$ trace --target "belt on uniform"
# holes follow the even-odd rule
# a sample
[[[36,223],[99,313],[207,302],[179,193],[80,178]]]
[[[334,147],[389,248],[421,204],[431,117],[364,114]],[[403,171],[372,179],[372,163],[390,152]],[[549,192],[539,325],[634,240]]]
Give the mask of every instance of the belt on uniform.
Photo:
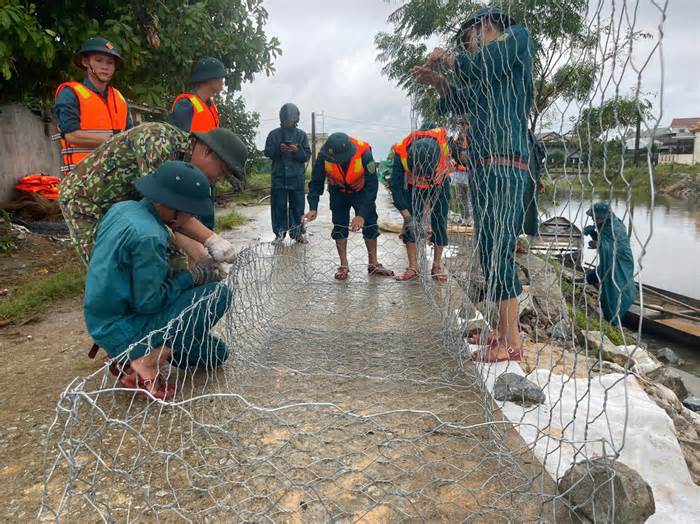
[[[518,158],[498,157],[489,157],[481,160],[481,164],[484,166],[496,165],[510,167],[514,167],[518,169],[527,171],[529,170],[528,163],[522,161]]]

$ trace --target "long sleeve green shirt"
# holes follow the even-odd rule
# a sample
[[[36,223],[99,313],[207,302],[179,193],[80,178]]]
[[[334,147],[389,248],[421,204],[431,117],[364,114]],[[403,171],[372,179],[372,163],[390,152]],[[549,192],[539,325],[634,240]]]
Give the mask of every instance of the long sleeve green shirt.
[[[519,157],[525,161],[528,157],[528,145],[527,140],[528,120],[533,100],[532,70],[533,66],[534,45],[526,28],[518,24],[508,27],[498,39],[485,45],[477,53],[461,53],[456,58],[453,81],[446,94],[438,103],[438,112],[465,115],[469,121],[469,135],[470,153],[476,160],[496,156]]]

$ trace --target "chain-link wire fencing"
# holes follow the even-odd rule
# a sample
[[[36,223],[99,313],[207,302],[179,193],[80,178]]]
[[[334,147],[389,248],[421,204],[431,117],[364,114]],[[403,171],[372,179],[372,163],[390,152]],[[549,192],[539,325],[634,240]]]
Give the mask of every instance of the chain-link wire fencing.
[[[378,260],[405,280],[368,274],[368,247],[358,232],[348,235],[348,280],[335,279],[338,260],[328,212],[307,227],[309,244],[256,242],[240,252],[228,277],[209,295],[202,296],[175,319],[143,340],[151,352],[196,321],[213,326],[214,337],[191,341],[189,352],[226,361],[197,371],[167,365],[162,375],[177,388],[174,400],[163,402],[136,395],[111,374],[108,364],[92,375],[75,379],[62,394],[47,442],[47,473],[40,519],[67,521],[515,521],[615,521],[616,512],[615,460],[638,464],[642,434],[629,435],[630,420],[639,427],[630,406],[647,398],[636,378],[657,364],[641,347],[641,327],[626,328],[616,319],[629,297],[643,305],[644,296],[636,280],[650,236],[640,236],[630,218],[635,180],[650,179],[653,200],[653,150],[647,147],[631,172],[626,146],[630,123],[640,119],[643,129],[655,129],[661,117],[661,92],[648,113],[641,82],[652,66],[659,68],[666,3],[603,0],[561,7],[562,17],[573,9],[581,16],[577,38],[564,45],[538,24],[538,7],[532,2],[501,2],[505,14],[478,19],[459,40],[445,42],[450,51],[426,61],[423,79],[441,92],[439,122],[422,128],[420,122],[396,150],[391,175],[375,199],[381,233],[377,241]],[[584,501],[571,498],[584,475],[563,488],[561,481],[576,462],[608,478]],[[642,37],[636,16],[641,9],[655,20],[656,33]],[[597,232],[598,248],[585,253],[584,233]],[[541,89],[557,87],[562,91],[543,108]],[[522,229],[530,212],[540,225],[533,232]],[[609,204],[588,217],[585,212],[599,201]],[[549,66],[546,85],[534,81]],[[641,255],[633,262],[628,237]],[[569,20],[561,18],[561,31],[570,31]],[[522,376],[530,383],[507,385]]]

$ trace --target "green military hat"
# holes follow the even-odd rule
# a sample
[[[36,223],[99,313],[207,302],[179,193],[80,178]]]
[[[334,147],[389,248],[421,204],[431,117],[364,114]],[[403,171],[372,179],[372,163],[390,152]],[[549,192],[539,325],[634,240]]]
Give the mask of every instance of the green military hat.
[[[82,57],[86,55],[97,53],[106,54],[112,56],[116,59],[117,67],[121,66],[123,59],[117,46],[108,40],[102,37],[93,37],[84,42],[74,56],[74,62],[80,69],[85,69],[82,63]]]
[[[585,213],[589,216],[597,220],[605,220],[609,215],[611,211],[608,203],[604,202],[597,202],[591,206],[591,208]]]
[[[516,23],[514,19],[502,11],[496,8],[485,7],[471,13],[467,19],[463,23],[460,28],[459,34],[463,34],[465,32],[471,27],[486,18],[499,23],[505,28],[515,24]]]
[[[341,132],[337,132],[330,135],[322,148],[322,153],[332,162],[341,164],[349,161],[355,153],[356,149],[355,145],[347,134]]]
[[[234,187],[238,186],[238,181],[243,181],[245,177],[245,167],[248,152],[246,146],[240,138],[230,130],[225,128],[217,128],[207,132],[198,132],[192,133],[196,138],[208,146],[230,169],[235,180],[230,180]]]
[[[204,82],[208,80],[225,78],[226,74],[226,70],[224,64],[216,58],[212,57],[205,57],[198,61],[193,68],[190,81],[194,84]]]
[[[409,147],[407,164],[410,170],[418,176],[423,177],[429,177],[434,175],[440,160],[440,147],[436,139],[428,137],[415,139]]]
[[[135,181],[136,188],[148,200],[161,204],[177,211],[198,216],[207,216],[214,214],[214,207],[211,197],[211,189],[207,177],[196,167],[191,163],[180,161],[165,161],[157,170]]]

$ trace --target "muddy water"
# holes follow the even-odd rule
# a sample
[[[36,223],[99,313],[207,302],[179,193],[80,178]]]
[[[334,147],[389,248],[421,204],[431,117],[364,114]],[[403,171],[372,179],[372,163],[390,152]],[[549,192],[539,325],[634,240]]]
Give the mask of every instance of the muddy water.
[[[659,196],[652,206],[648,198],[643,202],[635,203],[632,216],[633,232],[631,243],[636,260],[636,268],[640,277],[644,283],[698,299],[700,299],[700,272],[697,267],[700,256],[700,204],[696,201],[685,201]],[[545,217],[558,215],[567,217],[581,227],[592,222],[585,214],[592,204],[592,198],[583,198],[578,194],[558,195],[559,204],[545,207],[544,213]],[[631,207],[627,203],[623,194],[612,198],[612,206],[615,213],[625,224],[629,224]],[[595,255],[595,251],[586,249],[585,260],[591,262]],[[596,195],[603,201],[609,198],[605,195]]]

